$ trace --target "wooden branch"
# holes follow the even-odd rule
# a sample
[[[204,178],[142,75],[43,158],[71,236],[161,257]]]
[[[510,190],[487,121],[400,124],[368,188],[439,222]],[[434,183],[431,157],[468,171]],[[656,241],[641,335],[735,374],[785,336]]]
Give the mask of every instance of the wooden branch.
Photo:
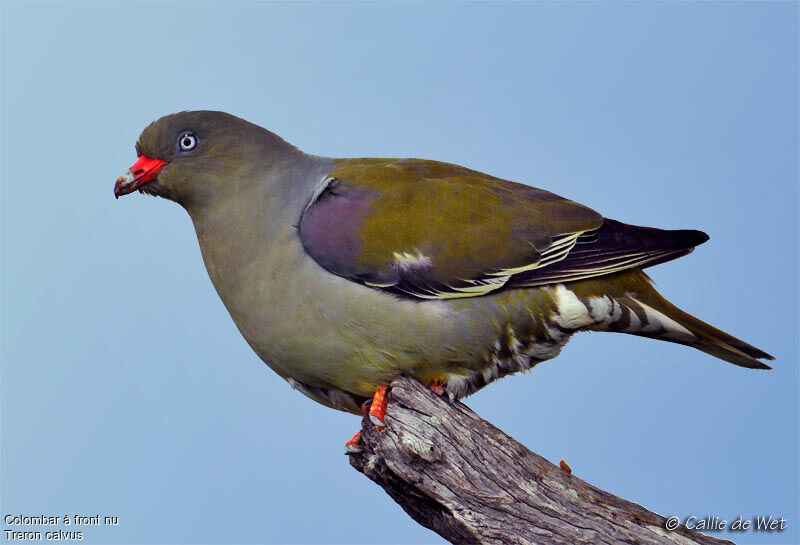
[[[391,383],[385,430],[379,433],[365,416],[362,425],[363,452],[349,455],[351,465],[377,483],[415,520],[455,544],[631,544],[642,545],[671,543],[683,545],[732,543],[680,527],[674,531],[665,530],[666,518],[598,489],[545,460],[481,418],[460,402],[450,404],[413,379],[403,377]]]

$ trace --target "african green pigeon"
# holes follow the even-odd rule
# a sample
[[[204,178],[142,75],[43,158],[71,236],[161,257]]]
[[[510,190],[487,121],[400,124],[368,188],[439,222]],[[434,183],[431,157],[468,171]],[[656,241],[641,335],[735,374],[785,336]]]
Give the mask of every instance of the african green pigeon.
[[[622,332],[688,345],[742,367],[770,369],[758,359],[773,360],[770,355],[681,311],[658,294],[642,269],[686,255],[709,237],[694,230],[665,230],[624,224],[552,193],[451,164],[421,159],[333,159],[306,154],[267,130],[223,112],[190,111],[165,116],[144,129],[136,145],[138,160],[115,184],[116,197],[138,190],[182,204],[192,219],[209,277],[242,334],[261,359],[303,394],[332,408],[359,413],[361,405],[375,395],[370,411],[376,424],[382,424],[386,385],[400,374],[409,374],[455,400],[499,378],[556,357],[573,333],[586,330]]]

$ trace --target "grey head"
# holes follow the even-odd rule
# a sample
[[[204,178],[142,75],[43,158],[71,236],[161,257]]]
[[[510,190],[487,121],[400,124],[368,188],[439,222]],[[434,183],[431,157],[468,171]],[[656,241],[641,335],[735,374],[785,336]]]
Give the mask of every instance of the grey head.
[[[216,200],[241,193],[243,184],[251,183],[258,173],[267,171],[278,164],[302,153],[275,134],[259,126],[225,112],[204,111],[186,111],[167,115],[153,122],[143,130],[136,144],[137,160],[127,173],[117,180],[114,190],[116,197],[136,191],[165,198],[177,202],[188,210],[206,206]]]

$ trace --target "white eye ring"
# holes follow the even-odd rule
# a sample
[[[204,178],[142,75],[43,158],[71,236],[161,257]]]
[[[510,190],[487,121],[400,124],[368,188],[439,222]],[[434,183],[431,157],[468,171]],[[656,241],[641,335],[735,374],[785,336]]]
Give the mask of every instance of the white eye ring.
[[[190,132],[186,132],[181,135],[178,140],[179,146],[182,151],[187,151],[192,149],[196,147],[197,143],[197,139],[195,135]]]

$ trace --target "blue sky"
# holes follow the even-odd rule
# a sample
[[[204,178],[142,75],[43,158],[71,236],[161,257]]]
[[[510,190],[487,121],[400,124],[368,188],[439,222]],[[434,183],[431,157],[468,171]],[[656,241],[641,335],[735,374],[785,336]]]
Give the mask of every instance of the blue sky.
[[[414,523],[379,488],[349,467],[341,446],[359,426],[358,418],[321,407],[294,391],[249,351],[208,281],[188,215],[173,203],[136,195],[115,202],[112,183],[135,159],[133,145],[142,127],[162,115],[185,109],[222,109],[271,129],[304,150],[318,155],[420,157],[447,161],[551,190],[629,224],[705,230],[712,238],[689,257],[649,270],[662,293],[683,309],[777,356],[773,372],[743,370],[684,347],[624,335],[578,334],[557,359],[490,386],[467,400],[472,409],[554,463],[563,458],[588,482],[668,516],[785,516],[790,526],[781,534],[718,534],[741,543],[797,543],[798,536],[798,3],[790,3],[339,3],[2,3],[2,407],[0,511],[4,514],[118,515],[119,526],[83,528],[86,543],[441,543],[441,538]]]

